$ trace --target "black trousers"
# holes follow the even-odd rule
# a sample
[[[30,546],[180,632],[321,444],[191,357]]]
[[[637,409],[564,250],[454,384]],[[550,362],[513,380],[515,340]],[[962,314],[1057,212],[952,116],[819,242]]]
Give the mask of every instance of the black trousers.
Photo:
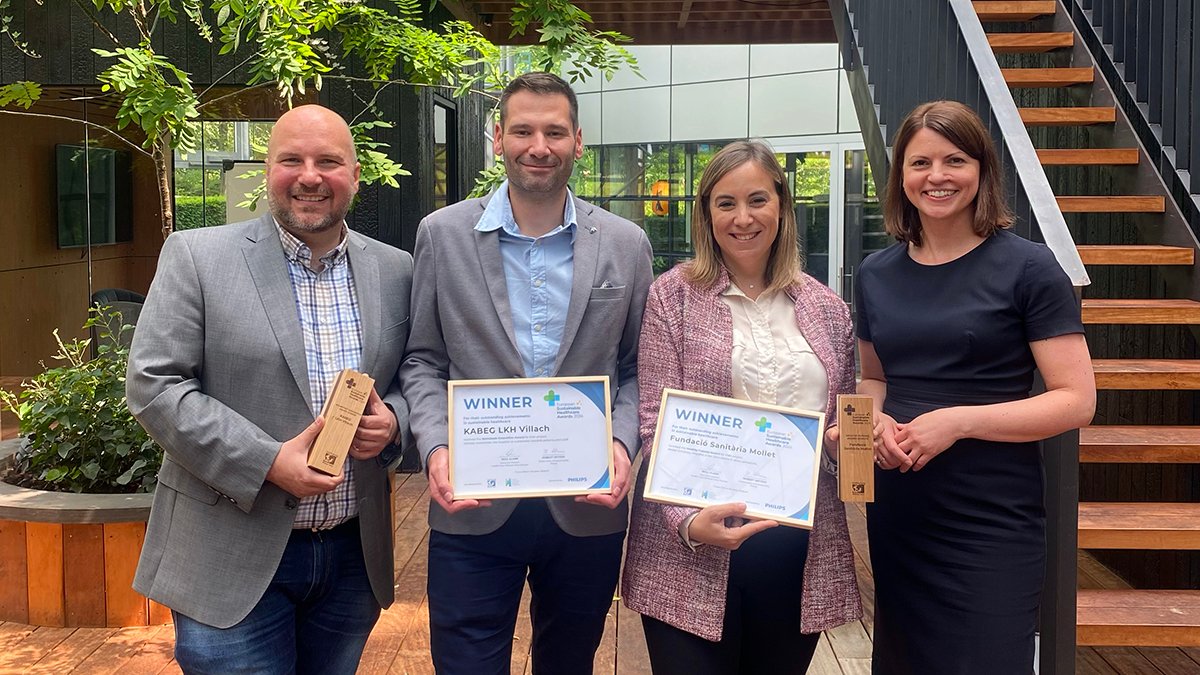
[[[807,555],[809,531],[781,526],[756,534],[731,553],[729,577],[722,638],[718,643],[710,641],[647,616],[642,617],[653,674],[660,675],[805,675],[821,634],[801,634],[801,607],[804,563]]]
[[[589,675],[612,603],[619,570],[624,533],[587,537],[570,536],[557,525],[543,499],[523,499],[505,524],[489,535],[453,535],[434,531],[430,533],[428,587],[432,660],[438,675],[508,675],[518,610],[526,579],[531,590],[532,664],[533,675]]]

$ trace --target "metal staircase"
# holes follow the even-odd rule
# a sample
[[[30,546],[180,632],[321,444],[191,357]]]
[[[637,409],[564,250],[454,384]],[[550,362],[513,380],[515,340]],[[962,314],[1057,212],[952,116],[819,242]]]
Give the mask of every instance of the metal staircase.
[[[1200,591],[1187,588],[1075,589],[1076,548],[1103,551],[1098,558],[1134,567],[1164,551],[1200,551],[1200,490],[1165,489],[1162,469],[1200,463],[1200,431],[1193,391],[1200,390],[1200,365],[1195,327],[1200,326],[1200,277],[1194,268],[1200,217],[1188,210],[1185,173],[1161,176],[1163,144],[1149,149],[1127,111],[1143,112],[1146,104],[1119,105],[1124,83],[1111,84],[1105,79],[1121,69],[1098,67],[1092,49],[1110,57],[1116,51],[1102,42],[1113,29],[1092,24],[1136,4],[1099,0],[1011,2],[952,0],[830,0],[853,93],[876,177],[886,176],[888,131],[917,103],[936,98],[953,98],[975,106],[998,140],[1008,182],[1013,185],[1021,235],[1047,242],[1077,285],[1100,397],[1095,425],[1046,443],[1050,565],[1043,609],[1042,672],[1074,672],[1074,645],[1200,646]],[[1138,73],[1151,71],[1143,54]],[[1153,31],[1142,18],[1134,30]],[[1078,503],[1081,475],[1085,501]],[[1186,482],[1189,468],[1176,478]]]

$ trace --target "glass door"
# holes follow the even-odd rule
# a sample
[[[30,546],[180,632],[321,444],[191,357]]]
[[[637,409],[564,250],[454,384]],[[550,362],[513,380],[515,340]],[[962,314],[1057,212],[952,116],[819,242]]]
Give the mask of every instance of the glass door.
[[[844,177],[845,195],[844,209],[843,250],[840,268],[838,272],[839,286],[836,290],[848,302],[852,302],[854,277],[858,266],[867,255],[887,247],[892,241],[884,229],[882,211],[865,150],[861,148],[843,149],[845,165]]]

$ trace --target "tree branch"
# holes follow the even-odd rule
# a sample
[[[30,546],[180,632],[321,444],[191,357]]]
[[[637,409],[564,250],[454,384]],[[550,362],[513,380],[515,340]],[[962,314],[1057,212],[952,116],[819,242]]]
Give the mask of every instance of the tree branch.
[[[262,53],[260,51],[250,55],[240,63],[236,65],[224,74],[217,78],[196,97],[201,100],[212,88],[216,86],[227,77],[229,77],[233,72],[247,64],[254,58]],[[260,83],[257,85],[252,85],[255,87],[269,83]],[[221,100],[219,98],[213,100]]]
[[[73,0],[74,4],[84,12],[92,22],[94,26],[98,29],[116,46],[121,46],[121,42],[103,23],[95,9],[93,3],[86,0]]]
[[[43,113],[34,113],[0,108],[0,114],[4,114],[26,116],[64,121],[81,124],[105,132],[123,143],[129,146],[134,150],[147,157],[152,157],[151,153],[145,149],[120,135],[116,132],[102,125],[91,122],[81,120],[63,115],[59,115]]]

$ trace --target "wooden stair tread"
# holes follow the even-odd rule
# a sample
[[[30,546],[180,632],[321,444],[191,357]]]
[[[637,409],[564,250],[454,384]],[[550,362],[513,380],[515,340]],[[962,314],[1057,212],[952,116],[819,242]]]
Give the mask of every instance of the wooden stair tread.
[[[1078,529],[1079,533],[1079,547],[1086,549],[1142,549],[1165,550],[1200,550],[1200,503],[1172,503],[1125,502],[1079,503]]]
[[[1038,17],[1054,15],[1056,10],[1056,3],[1052,0],[1041,0],[1037,1],[978,1],[971,3],[981,21],[1028,21]]]
[[[1030,107],[1018,109],[1023,123],[1032,126],[1070,126],[1114,123],[1116,119],[1115,107],[1094,107],[1070,106],[1068,107]]]
[[[1037,149],[1037,156],[1043,165],[1077,166],[1082,165],[1137,165],[1139,161],[1139,154],[1136,148],[1086,148],[1082,149]]]
[[[1200,646],[1200,590],[1103,590],[1081,589],[1077,591],[1077,645],[1082,646]]]
[[[987,35],[988,43],[996,53],[1040,53],[1073,46],[1073,32],[1032,32],[1030,33],[991,33]]]
[[[1086,299],[1082,300],[1083,323],[1088,324],[1189,324],[1200,323],[1200,303],[1189,299]]]
[[[1093,359],[1092,363],[1095,375],[1097,389],[1153,390],[1158,389],[1180,389],[1185,390],[1200,389],[1200,360],[1140,359]]]
[[[1200,463],[1200,426],[1097,425],[1080,428],[1080,463]]]
[[[1160,196],[1063,196],[1056,199],[1062,212],[1067,213],[1111,213],[1120,212],[1133,213],[1137,212],[1160,213],[1165,212],[1165,198]]]
[[[1084,263],[1094,265],[1131,265],[1146,264],[1169,265],[1194,265],[1195,253],[1193,248],[1157,245],[1078,245],[1077,249]]]
[[[1002,68],[1001,72],[1005,81],[1009,86],[1022,87],[1059,87],[1080,84],[1088,84],[1094,81],[1094,68]]]

